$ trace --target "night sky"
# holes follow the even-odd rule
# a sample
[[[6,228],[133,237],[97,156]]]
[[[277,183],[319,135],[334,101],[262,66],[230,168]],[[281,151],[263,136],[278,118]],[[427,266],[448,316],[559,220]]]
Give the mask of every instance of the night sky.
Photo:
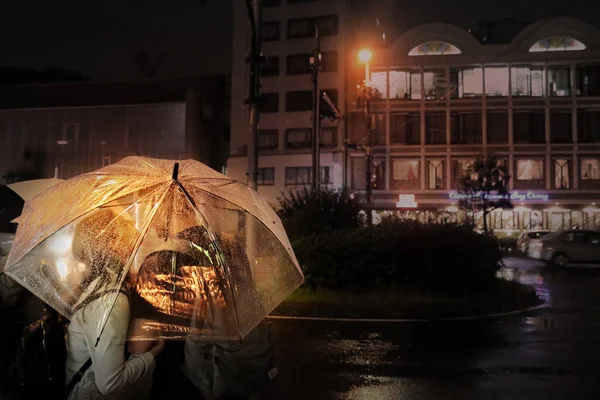
[[[97,2],[86,2],[71,0],[48,1],[44,0],[22,0],[3,3],[2,8],[3,19],[0,25],[0,65],[42,69],[48,65],[78,70],[90,78],[100,80],[116,80],[135,78],[136,65],[132,58],[141,51],[146,51],[153,58],[165,53],[165,61],[156,77],[187,76],[216,73],[229,73],[231,69],[231,46],[232,2],[245,0],[105,0]],[[566,1],[562,0],[505,0],[501,1],[473,0],[442,1],[438,0],[369,0],[369,19],[379,15],[389,32],[398,32],[420,23],[439,21],[451,22],[463,27],[476,29],[478,20],[511,18],[527,21],[559,13],[580,18],[600,26],[600,2],[593,0]]]

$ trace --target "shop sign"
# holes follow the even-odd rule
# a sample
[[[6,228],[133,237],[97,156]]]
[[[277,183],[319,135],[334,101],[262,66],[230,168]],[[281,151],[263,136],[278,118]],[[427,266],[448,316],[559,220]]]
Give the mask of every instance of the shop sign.
[[[494,194],[492,193],[485,195],[481,192],[469,193],[469,194],[456,191],[451,191],[449,194],[449,199],[454,200],[465,200],[469,199],[474,200],[485,198],[486,200],[493,201],[504,199],[509,199],[513,201],[549,201],[549,194],[547,193],[530,191],[524,192],[515,191],[505,195]]]
[[[403,194],[399,195],[399,200],[396,204],[397,209],[398,208],[417,208],[418,205],[415,200],[415,195],[413,194]]]

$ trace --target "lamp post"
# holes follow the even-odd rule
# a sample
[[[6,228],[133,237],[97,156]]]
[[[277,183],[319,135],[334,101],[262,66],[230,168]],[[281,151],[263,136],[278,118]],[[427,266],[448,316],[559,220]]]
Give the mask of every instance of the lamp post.
[[[320,37],[319,32],[318,25],[315,25],[315,47],[310,58],[311,75],[313,86],[313,105],[312,116],[313,120],[312,139],[312,187],[315,192],[319,191],[320,187],[320,127],[321,123],[320,100],[321,102],[319,83],[319,74],[321,67]]]
[[[358,52],[358,60],[365,65],[365,78],[362,87],[362,97],[367,130],[366,141],[364,148],[366,159],[366,189],[367,205],[366,209],[367,219],[367,223],[370,227],[373,223],[372,214],[373,203],[372,192],[372,138],[370,100],[371,93],[370,74],[370,62],[372,58],[372,52],[368,49],[363,49]]]
[[[247,150],[248,172],[248,186],[257,191],[258,175],[258,156],[257,141],[259,121],[260,79],[261,45],[261,33],[262,17],[261,0],[246,0],[247,11],[250,24],[250,50],[248,59],[249,67],[249,93],[246,102],[250,108],[250,120],[249,137]]]

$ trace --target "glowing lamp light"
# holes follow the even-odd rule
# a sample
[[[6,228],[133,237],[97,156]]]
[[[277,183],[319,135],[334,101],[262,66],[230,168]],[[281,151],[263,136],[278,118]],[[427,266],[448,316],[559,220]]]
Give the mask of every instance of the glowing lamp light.
[[[56,237],[53,241],[52,246],[52,250],[55,254],[60,255],[66,254],[71,251],[72,241],[72,236],[65,234],[63,234]]]
[[[358,52],[358,58],[361,63],[369,63],[372,58],[372,54],[371,50],[367,49],[363,49]]]

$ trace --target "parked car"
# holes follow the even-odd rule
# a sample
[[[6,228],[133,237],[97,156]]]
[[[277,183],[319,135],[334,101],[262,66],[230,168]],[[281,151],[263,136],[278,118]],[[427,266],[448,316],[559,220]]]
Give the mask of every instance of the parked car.
[[[585,230],[567,230],[547,235],[541,239],[540,255],[543,260],[548,261],[558,266],[563,267],[573,263],[592,264],[600,264],[600,232]]]
[[[550,232],[546,230],[531,230],[529,231],[523,231],[519,236],[517,240],[517,248],[524,253],[528,255],[528,250],[531,243],[538,241]]]

